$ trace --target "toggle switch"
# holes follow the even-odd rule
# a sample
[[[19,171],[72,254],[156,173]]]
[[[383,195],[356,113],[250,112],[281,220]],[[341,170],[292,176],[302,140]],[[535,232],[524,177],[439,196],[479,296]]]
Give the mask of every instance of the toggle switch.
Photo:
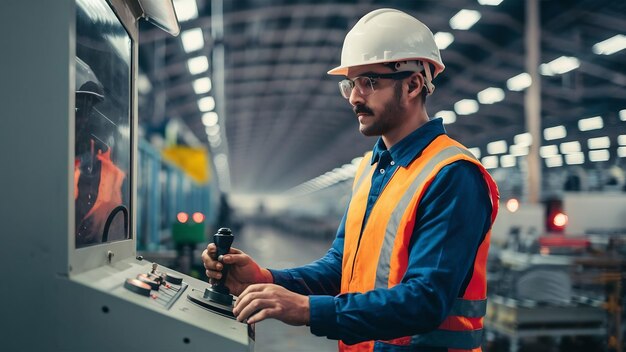
[[[183,280],[183,278],[174,274],[168,273],[166,273],[165,277],[165,281],[171,284],[177,285],[181,285]]]
[[[150,277],[149,275],[145,274],[138,274],[137,277],[137,279],[147,284],[151,287],[152,290],[159,290],[160,284],[161,283],[157,281]]]
[[[150,296],[151,288],[148,284],[141,281],[142,280],[128,278],[124,283],[124,287],[129,290],[140,295],[148,297]]]

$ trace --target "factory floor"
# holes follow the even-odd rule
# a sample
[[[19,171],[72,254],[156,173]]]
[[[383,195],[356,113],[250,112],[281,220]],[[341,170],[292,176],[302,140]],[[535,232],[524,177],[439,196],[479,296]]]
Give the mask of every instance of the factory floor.
[[[254,225],[247,225],[235,234],[236,238],[233,247],[239,248],[252,257],[263,267],[279,269],[292,267],[306,264],[323,256],[332,243],[332,239],[328,240],[304,238],[300,236],[291,235],[274,228]],[[337,341],[331,340],[313,335],[308,327],[296,327],[288,325],[276,320],[268,320],[256,324],[256,337],[255,352],[280,352],[284,351],[313,352],[337,351]]]

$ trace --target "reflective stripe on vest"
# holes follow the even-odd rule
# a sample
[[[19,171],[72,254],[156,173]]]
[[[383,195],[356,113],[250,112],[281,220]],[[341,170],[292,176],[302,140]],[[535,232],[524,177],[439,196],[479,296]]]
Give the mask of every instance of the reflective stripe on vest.
[[[481,346],[482,340],[482,329],[477,330],[467,331],[455,331],[437,330],[424,334],[411,336],[411,345],[421,345],[437,347],[445,347],[453,349],[459,349],[470,350]]]
[[[367,163],[363,171],[358,179],[354,181],[353,188],[353,192],[356,192],[360,186],[369,174],[372,168],[373,168],[373,164]],[[367,157],[371,154],[366,154],[366,158]]]
[[[468,300],[460,298],[457,298],[452,307],[448,315],[451,316],[463,316],[473,318],[477,318],[485,316],[487,308],[487,299],[479,300]]]
[[[400,222],[404,214],[409,206],[414,195],[419,186],[425,182],[427,177],[430,175],[437,165],[445,160],[458,154],[464,154],[475,160],[474,156],[471,152],[455,146],[451,146],[444,149],[438,153],[429,161],[415,178],[393,211],[386,227],[386,231],[379,257],[375,285],[376,288],[387,288],[389,280],[390,262],[393,249]]]

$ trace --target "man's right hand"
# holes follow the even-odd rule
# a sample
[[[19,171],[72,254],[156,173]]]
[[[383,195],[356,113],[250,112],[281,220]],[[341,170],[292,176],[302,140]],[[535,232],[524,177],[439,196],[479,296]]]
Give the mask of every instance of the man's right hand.
[[[238,249],[231,247],[229,254],[224,255],[219,258],[214,259],[217,252],[216,244],[210,243],[202,254],[202,259],[206,271],[206,275],[211,279],[221,280],[224,264],[230,265],[225,284],[229,289],[233,295],[237,296],[243,292],[249,285],[260,283],[273,283],[273,278],[269,270],[262,268],[249,256]]]

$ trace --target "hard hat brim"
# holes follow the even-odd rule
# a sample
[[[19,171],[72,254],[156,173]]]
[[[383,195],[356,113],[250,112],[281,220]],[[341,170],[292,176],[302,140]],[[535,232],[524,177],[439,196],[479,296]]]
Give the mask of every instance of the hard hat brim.
[[[341,75],[346,76],[350,68],[363,66],[368,65],[386,63],[390,62],[418,60],[419,61],[426,61],[435,67],[435,71],[433,75],[433,79],[435,77],[445,69],[445,65],[443,65],[432,60],[427,59],[419,57],[411,58],[399,60],[391,60],[385,59],[369,61],[365,62],[360,65],[340,66],[342,65],[336,67],[332,69],[327,72],[328,75]]]

